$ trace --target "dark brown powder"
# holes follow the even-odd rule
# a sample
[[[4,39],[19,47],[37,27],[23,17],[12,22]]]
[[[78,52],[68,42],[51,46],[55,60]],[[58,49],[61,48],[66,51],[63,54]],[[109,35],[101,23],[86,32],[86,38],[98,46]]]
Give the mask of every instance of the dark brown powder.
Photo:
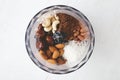
[[[77,19],[70,15],[63,13],[58,13],[57,16],[59,17],[60,23],[58,27],[58,30],[62,32],[66,33],[67,37],[66,36],[67,41],[73,34],[73,30],[74,30],[80,26],[79,21]]]

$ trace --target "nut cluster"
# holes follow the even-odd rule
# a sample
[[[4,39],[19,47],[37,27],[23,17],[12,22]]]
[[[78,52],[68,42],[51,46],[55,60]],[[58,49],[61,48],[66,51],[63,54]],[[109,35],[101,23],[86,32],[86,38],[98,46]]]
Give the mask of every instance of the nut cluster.
[[[64,50],[63,47],[64,49],[64,44],[57,44],[54,46],[49,46],[49,49],[45,50],[47,51],[40,50],[39,53],[43,59],[44,59],[48,62],[52,64],[56,64],[60,65],[65,63],[67,61],[61,56],[64,54]]]
[[[60,42],[56,43],[55,44],[55,39],[54,41],[53,36],[54,32],[53,34],[50,30],[50,32],[46,32],[44,29],[46,28],[41,25],[43,24],[39,24],[39,26],[35,36],[36,38],[36,47],[39,51],[39,53],[43,59],[52,64],[54,64],[61,65],[66,63],[66,61],[63,57],[64,51],[64,49],[63,49],[65,45],[63,44],[65,43],[58,43]],[[56,36],[57,37],[60,35],[54,35],[54,37]]]
[[[79,42],[89,37],[89,33],[88,28],[82,25],[82,24],[80,25],[79,21],[73,17],[69,15],[61,13],[58,14],[54,15],[55,16],[51,16],[47,18],[45,18],[45,20],[41,23],[43,24],[39,24],[38,29],[35,36],[36,38],[36,48],[38,49],[39,53],[43,59],[52,64],[55,64],[60,65],[65,64],[67,60],[65,58],[64,60],[63,54],[65,54],[64,51],[65,44],[63,44],[69,41],[74,40]]]
[[[52,31],[54,34],[57,29],[57,25],[60,23],[59,18],[59,17],[55,15],[55,16],[50,17],[45,19],[42,24],[43,28],[44,26],[44,31],[48,32],[52,30]]]
[[[82,27],[78,26],[77,28],[73,30],[73,35],[68,39],[72,40],[81,41],[87,38],[88,38],[89,33],[87,27]]]

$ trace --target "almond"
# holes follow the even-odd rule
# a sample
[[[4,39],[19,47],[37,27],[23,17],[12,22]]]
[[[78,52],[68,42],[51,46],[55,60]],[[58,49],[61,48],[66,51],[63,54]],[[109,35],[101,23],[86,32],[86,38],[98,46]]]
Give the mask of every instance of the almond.
[[[47,55],[45,55],[44,51],[40,50],[39,53],[43,59],[47,60],[48,59]]]
[[[86,27],[81,27],[80,31],[81,33],[86,32],[88,31]]]
[[[48,59],[47,61],[52,64],[56,64],[56,61],[53,59]]]
[[[74,37],[72,36],[68,39],[73,40]]]
[[[79,40],[82,40],[80,41],[84,40],[84,37],[80,35],[78,36]]]
[[[83,36],[87,34],[86,32],[82,32],[83,33],[79,34]]]
[[[52,58],[55,59],[59,57],[59,51],[57,50],[56,49],[53,53]]]
[[[63,44],[58,44],[54,46],[59,49],[64,48],[65,45]]]
[[[60,52],[59,56],[62,56],[64,54],[64,50],[62,49],[60,49],[59,52]]]
[[[73,30],[73,32],[76,32],[78,30]]]
[[[44,54],[44,51],[42,50],[39,51],[40,54]]]
[[[48,51],[47,49],[46,53],[48,57],[51,57],[52,54],[49,49]]]
[[[53,53],[56,49],[54,46],[49,46],[49,50]]]
[[[79,31],[78,31],[74,33],[74,37],[78,36],[79,35]]]

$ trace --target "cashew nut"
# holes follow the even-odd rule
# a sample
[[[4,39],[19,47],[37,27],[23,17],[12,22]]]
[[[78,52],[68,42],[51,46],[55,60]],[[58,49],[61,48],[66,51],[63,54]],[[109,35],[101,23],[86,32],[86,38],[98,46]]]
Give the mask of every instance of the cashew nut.
[[[43,23],[42,24],[43,28],[44,26],[44,31],[48,32],[52,30],[52,31],[54,34],[57,29],[57,25],[60,23],[59,18],[56,14],[55,16],[45,19]],[[52,26],[51,24],[52,22]]]
[[[56,14],[55,16],[55,19],[58,20],[59,20],[59,18]]]
[[[51,19],[51,23],[52,22],[56,20],[55,17],[52,17]]]
[[[52,30],[52,27],[50,26],[48,27],[44,27],[44,31],[48,32]]]
[[[52,30],[53,33],[55,33],[55,30]]]
[[[51,22],[49,18],[45,19],[45,20],[42,24],[43,28],[44,26],[45,28],[50,26]]]
[[[52,26],[53,30],[57,30],[57,26],[60,22],[61,21],[55,20],[54,22],[53,20]]]

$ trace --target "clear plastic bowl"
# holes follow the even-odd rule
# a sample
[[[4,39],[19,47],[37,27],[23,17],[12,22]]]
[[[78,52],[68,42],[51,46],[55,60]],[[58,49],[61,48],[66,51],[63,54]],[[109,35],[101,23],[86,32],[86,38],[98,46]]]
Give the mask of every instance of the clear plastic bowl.
[[[27,51],[29,55],[29,56],[36,65],[40,68],[48,72],[55,74],[64,74],[72,72],[80,68],[81,67],[87,62],[91,55],[94,47],[95,39],[94,32],[90,22],[89,21],[86,17],[86,16],[81,13],[81,12],[74,8],[69,6],[63,5],[53,5],[55,6],[51,6],[44,9],[38,12],[31,20],[27,28],[25,36],[25,43]],[[36,48],[36,39],[34,38],[35,34],[35,30],[36,30],[38,26],[41,22],[43,16],[44,14],[44,18],[46,14],[51,13],[49,12],[56,13],[65,13],[73,16],[77,19],[83,22],[88,28],[90,35],[90,37],[88,41],[87,40],[88,44],[87,47],[83,56],[77,61],[69,65],[67,64],[61,65],[57,65],[47,64],[45,60],[43,60],[41,56],[39,54],[38,50]]]

